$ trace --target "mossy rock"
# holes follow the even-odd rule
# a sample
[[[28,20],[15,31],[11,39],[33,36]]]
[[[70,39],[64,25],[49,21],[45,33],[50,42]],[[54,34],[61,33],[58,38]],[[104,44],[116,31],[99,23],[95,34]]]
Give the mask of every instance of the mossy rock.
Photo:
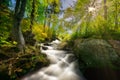
[[[120,66],[120,65],[118,66],[112,64],[115,63],[120,63],[120,62],[119,58],[120,59],[117,53],[116,54],[116,50],[106,41],[101,39],[79,39],[75,41],[74,44],[74,52],[76,56],[77,56],[79,60],[79,65],[80,63],[81,67],[87,68],[92,67],[103,67],[107,66],[112,68],[116,67],[119,68]]]

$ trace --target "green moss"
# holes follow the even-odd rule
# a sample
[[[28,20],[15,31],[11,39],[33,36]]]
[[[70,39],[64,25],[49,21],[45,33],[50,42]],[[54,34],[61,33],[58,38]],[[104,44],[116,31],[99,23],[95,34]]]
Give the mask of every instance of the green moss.
[[[80,66],[82,68],[84,68],[97,67],[95,68],[100,67],[105,67],[107,66],[113,68],[119,68],[120,66],[113,64],[114,63],[117,61],[118,61],[117,64],[118,63],[120,62],[118,60],[119,57],[116,52],[114,48],[112,48],[112,46],[104,40],[100,39],[85,39],[83,40],[77,40],[74,47],[74,54],[78,57]]]

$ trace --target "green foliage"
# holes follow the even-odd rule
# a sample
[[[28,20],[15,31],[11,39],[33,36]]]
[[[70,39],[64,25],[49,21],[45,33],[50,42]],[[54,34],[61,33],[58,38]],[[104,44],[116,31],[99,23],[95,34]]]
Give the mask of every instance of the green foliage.
[[[91,25],[90,28],[93,33],[97,35],[99,35],[102,36],[106,32],[106,29],[109,29],[109,27],[108,27],[109,24],[107,24],[107,23],[102,16],[98,16],[95,18],[96,19],[91,22]],[[107,25],[106,24],[107,24]]]
[[[47,26],[44,27],[43,25],[39,24],[35,24],[33,27],[32,31],[35,36],[34,38],[39,42],[40,41],[45,41],[47,38],[47,40],[51,40],[52,38],[56,36],[54,28],[50,28]]]
[[[22,19],[21,23],[22,31],[25,32],[30,30],[30,19],[29,18],[26,18]]]
[[[9,6],[11,5],[11,0],[1,0],[0,3],[0,5]]]
[[[62,33],[59,33],[58,38],[61,40],[66,41],[70,40],[71,36],[69,33],[64,33],[66,32]]]
[[[71,37],[71,41],[72,39],[81,38],[96,38],[111,39],[116,39],[120,40],[119,36],[120,34],[119,35],[120,29],[119,31],[120,23],[120,18],[119,13],[120,9],[119,0],[107,0],[107,4],[106,2],[107,8],[107,20],[105,20],[103,15],[104,11],[104,8],[100,8],[95,15],[91,13],[87,13],[87,8],[89,5],[87,4],[90,4],[90,0],[85,0],[83,1],[79,0],[76,5],[75,10],[70,11],[69,9],[69,13],[67,12],[66,14],[74,15],[72,14],[76,15],[74,16],[76,20],[74,21],[76,22],[71,22],[75,24],[70,24],[74,27],[72,29],[76,28],[76,30],[73,30],[73,33]],[[78,22],[81,22],[79,25]]]
[[[34,15],[35,17],[35,21],[40,23],[43,24],[44,24],[44,21],[46,17],[46,11],[48,15],[52,15],[50,14],[55,12],[58,13],[60,8],[60,0],[36,0],[35,5],[35,10]],[[26,9],[26,13],[29,18],[30,18],[31,13],[32,9],[32,4],[33,0],[28,1],[30,0],[28,0],[27,8]],[[51,11],[47,11],[50,9],[46,9],[49,7],[47,6],[53,6],[55,7],[51,9]],[[52,10],[52,9],[53,9],[54,10]],[[49,13],[50,12],[52,13]]]
[[[36,23],[33,27],[32,31],[35,36],[34,38],[38,41],[43,41],[47,36],[46,32],[45,34],[44,31],[43,25],[37,24]]]
[[[76,19],[79,15],[79,17],[85,16],[84,15],[86,12],[87,8],[88,4],[89,6],[90,0],[83,0],[85,1],[81,0],[77,0],[79,1],[76,3],[75,10]]]
[[[12,44],[8,41],[7,40],[10,35],[10,33],[12,29],[11,30],[12,26],[12,20],[13,22],[12,17],[12,13],[8,8],[3,5],[0,6],[1,7],[0,14],[0,46],[4,45],[5,43],[7,45]]]
[[[77,31],[73,33],[72,38],[72,39],[79,38],[98,38],[111,39],[111,38],[116,39],[120,39],[119,36],[120,38],[119,34],[120,36],[119,32],[120,32],[119,28],[116,30],[112,24],[115,24],[111,21],[106,21],[102,16],[98,15],[95,19],[88,22],[84,21],[82,23],[80,26],[80,30],[77,30]]]

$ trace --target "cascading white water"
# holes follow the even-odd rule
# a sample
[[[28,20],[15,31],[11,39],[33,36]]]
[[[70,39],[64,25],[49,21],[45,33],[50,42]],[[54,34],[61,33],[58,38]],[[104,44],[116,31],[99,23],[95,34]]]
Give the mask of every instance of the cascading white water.
[[[79,70],[75,56],[71,53],[67,52],[69,51],[60,50],[56,50],[57,47],[61,42],[57,40],[56,40],[52,42],[51,41],[50,46],[48,45],[42,44],[41,51],[42,53],[47,55],[47,57],[50,61],[51,64],[47,67],[45,67],[41,69],[35,73],[31,75],[27,76],[26,76],[21,80],[85,80],[82,76]]]

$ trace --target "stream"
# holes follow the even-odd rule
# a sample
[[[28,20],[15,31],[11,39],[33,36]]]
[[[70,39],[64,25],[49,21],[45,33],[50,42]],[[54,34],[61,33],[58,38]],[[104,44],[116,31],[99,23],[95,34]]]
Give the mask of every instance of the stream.
[[[76,57],[73,55],[71,51],[59,50],[57,50],[58,45],[61,43],[59,40],[54,40],[56,41],[52,41],[51,43],[44,44],[46,43],[41,44],[41,53],[46,54],[48,59],[50,60],[50,65],[47,67],[45,67],[37,71],[37,72],[30,75],[24,77],[22,80],[85,80],[80,71],[78,66]]]

